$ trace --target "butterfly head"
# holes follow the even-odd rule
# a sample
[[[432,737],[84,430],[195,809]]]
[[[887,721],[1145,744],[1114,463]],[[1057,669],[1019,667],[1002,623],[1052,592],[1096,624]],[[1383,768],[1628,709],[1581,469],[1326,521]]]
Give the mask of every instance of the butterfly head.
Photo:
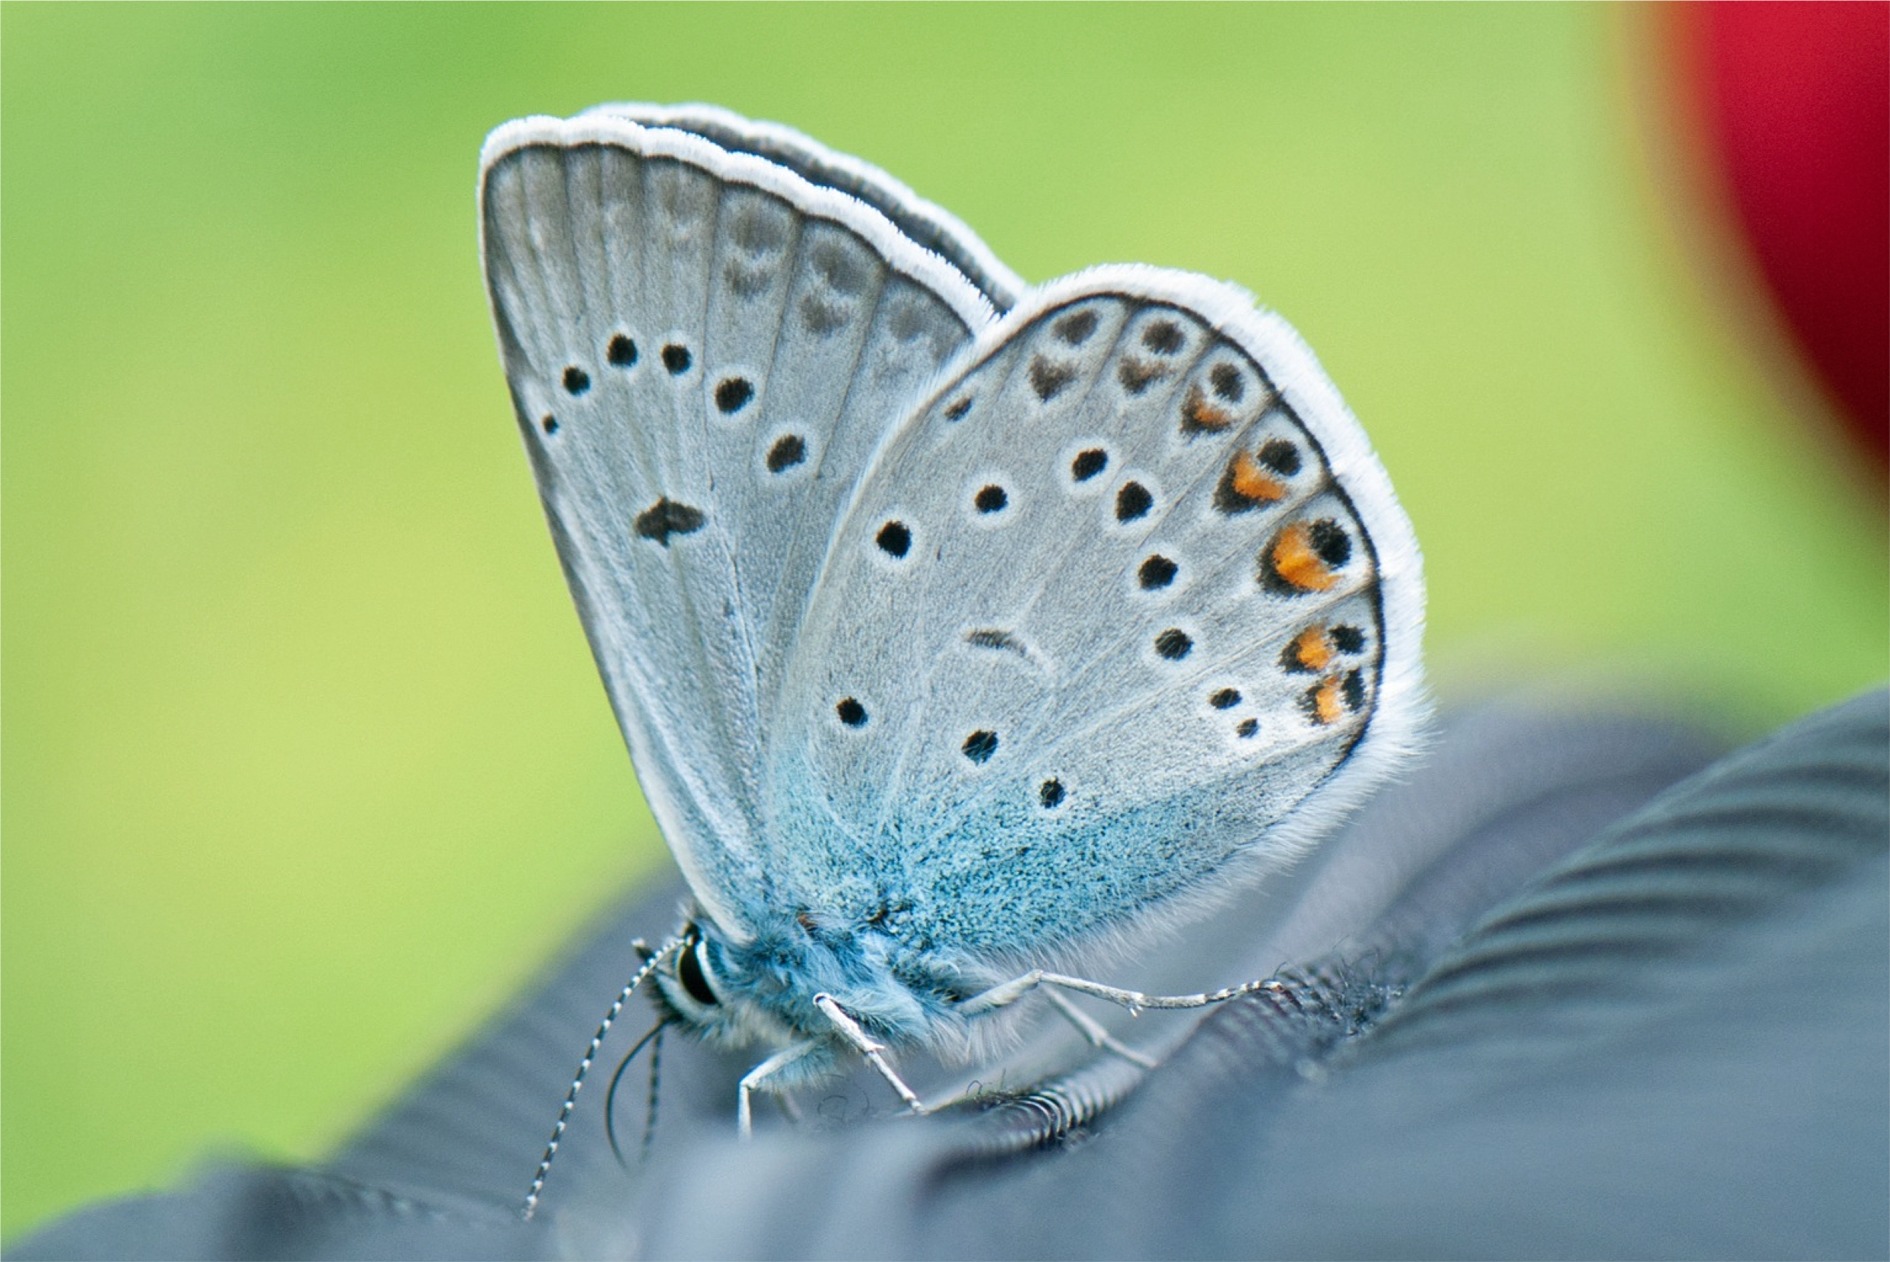
[[[691,910],[678,931],[679,950],[654,976],[668,1014],[714,1043],[733,1047],[832,1039],[835,1031],[813,1000],[816,995],[829,994],[873,1035],[895,1045],[921,1043],[941,1046],[959,1042],[965,1022],[952,1011],[968,990],[949,977],[934,977],[890,936],[871,924],[835,927],[802,910],[773,928],[738,942],[701,910]]]

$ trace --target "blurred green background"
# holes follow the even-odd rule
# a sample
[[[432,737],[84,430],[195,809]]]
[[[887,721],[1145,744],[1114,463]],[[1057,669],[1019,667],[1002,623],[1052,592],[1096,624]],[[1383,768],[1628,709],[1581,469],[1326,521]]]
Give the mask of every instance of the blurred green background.
[[[1633,82],[1643,28],[1602,7],[965,7],[7,6],[0,15],[4,483],[3,1204],[9,1235],[85,1199],[168,1182],[216,1150],[313,1158],[475,1024],[619,886],[662,861],[548,542],[497,366],[475,254],[474,163],[484,131],[505,118],[620,99],[705,100],[788,123],[877,163],[963,217],[1029,281],[1105,260],[1151,260],[1239,280],[1299,325],[1376,438],[1429,555],[1434,670],[1447,699],[1550,678],[1707,706],[1745,732],[1840,698],[1885,674],[1887,589],[1882,504],[1781,396],[1692,275],[1642,160]]]

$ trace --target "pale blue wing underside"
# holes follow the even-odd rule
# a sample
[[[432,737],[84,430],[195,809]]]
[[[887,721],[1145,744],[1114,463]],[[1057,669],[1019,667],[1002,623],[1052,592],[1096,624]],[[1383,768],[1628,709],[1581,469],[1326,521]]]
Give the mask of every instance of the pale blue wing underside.
[[[902,936],[987,956],[1036,954],[1131,933],[1228,885],[1234,868],[1283,862],[1385,775],[1420,723],[1421,562],[1410,527],[1370,446],[1303,342],[1239,291],[1187,274],[1124,266],[1084,273],[1028,295],[974,347],[881,448],[839,528],[806,617],[769,747],[767,868],[836,919],[890,905]]]
[[[887,430],[944,364],[994,317],[988,297],[940,254],[920,246],[868,201],[751,152],[740,152],[623,107],[570,120],[524,119],[494,131],[481,158],[484,263],[507,377],[562,563],[647,796],[695,892],[731,936],[746,926],[730,892],[757,888],[763,816],[759,770],[786,662],[838,513]],[[914,218],[966,261],[990,254],[951,220]],[[809,168],[823,150],[778,128],[757,130],[747,148],[799,152]],[[890,201],[901,188],[858,162],[841,174]],[[739,120],[705,112],[697,127],[717,126],[732,144]],[[1004,273],[985,269],[980,279],[1006,299]]]

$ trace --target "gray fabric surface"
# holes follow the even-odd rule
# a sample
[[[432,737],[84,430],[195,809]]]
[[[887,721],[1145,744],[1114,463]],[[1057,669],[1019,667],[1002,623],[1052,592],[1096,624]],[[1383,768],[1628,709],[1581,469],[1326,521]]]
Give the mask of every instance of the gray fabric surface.
[[[973,1100],[929,1119],[899,1118],[889,1090],[862,1075],[805,1094],[798,1126],[765,1105],[754,1144],[733,1140],[733,1081],[748,1063],[672,1036],[665,1045],[652,1159],[635,1163],[648,1080],[629,1072],[615,1110],[633,1162],[620,1168],[602,1137],[603,1078],[587,1092],[534,1224],[513,1217],[578,1052],[633,962],[627,940],[671,928],[675,890],[629,899],[579,938],[567,959],[317,1170],[214,1168],[180,1191],[87,1208],[7,1250],[10,1257],[648,1257],[1886,1256],[1890,1247],[1890,698],[1875,692],[1711,764],[1700,739],[1661,720],[1496,707],[1453,718],[1411,778],[1380,795],[1306,865],[1105,981],[1148,989],[1193,989],[1275,974],[1281,987],[1202,1015],[1095,1013],[1164,1063],[1149,1075],[1117,1057],[1096,1057],[1047,1012],[1003,1065],[979,1067]],[[937,1100],[966,1072],[905,1064]],[[606,1070],[648,1023],[628,1016],[601,1057]]]

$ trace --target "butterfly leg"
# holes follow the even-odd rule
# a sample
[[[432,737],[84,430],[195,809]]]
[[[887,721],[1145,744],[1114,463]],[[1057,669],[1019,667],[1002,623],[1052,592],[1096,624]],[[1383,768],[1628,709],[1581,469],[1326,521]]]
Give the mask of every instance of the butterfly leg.
[[[1211,992],[1205,992],[1189,995],[1152,995],[1108,986],[1084,979],[1043,972],[1040,983],[1097,997],[1122,1006],[1134,1014],[1143,1009],[1189,1009],[1211,1006],[1250,994],[1266,991],[1285,991],[1284,984],[1273,978],[1261,979]]]
[[[1155,1060],[1115,1039],[1101,1024],[1080,1009],[1071,1001],[1055,990],[1044,992],[1052,1005],[1082,1033],[1092,1046],[1120,1057],[1145,1069],[1153,1069],[1158,1066]]]
[[[815,996],[813,1002],[834,1026],[844,1039],[858,1051],[894,1089],[913,1114],[923,1115],[929,1112],[917,1095],[899,1076],[884,1056],[884,1047],[871,1038],[859,1024],[829,995],[822,993]]]
[[[821,1046],[819,1040],[809,1040],[783,1049],[755,1066],[741,1079],[738,1088],[738,1133],[744,1141],[752,1136],[752,1094],[763,1083]]]
[[[1284,984],[1272,979],[1262,979],[1212,992],[1177,996],[1152,995],[1110,986],[1080,978],[1038,970],[1034,970],[965,1000],[958,1010],[965,1016],[974,1016],[1013,1004],[1038,987],[1049,986],[1090,995],[1116,1004],[1137,1015],[1142,1009],[1189,1009],[1209,1006],[1261,991],[1284,990]]]

